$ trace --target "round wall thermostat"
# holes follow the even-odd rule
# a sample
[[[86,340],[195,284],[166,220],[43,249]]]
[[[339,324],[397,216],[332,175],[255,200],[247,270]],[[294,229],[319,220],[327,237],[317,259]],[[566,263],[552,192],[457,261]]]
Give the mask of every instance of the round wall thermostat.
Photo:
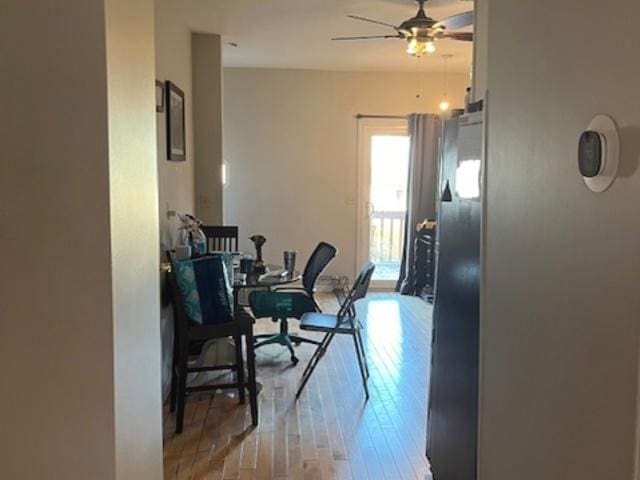
[[[588,188],[595,192],[604,192],[613,182],[617,175],[619,160],[619,138],[616,124],[611,117],[604,115],[597,115],[590,123],[586,131],[581,134],[579,141],[578,162],[579,170]]]

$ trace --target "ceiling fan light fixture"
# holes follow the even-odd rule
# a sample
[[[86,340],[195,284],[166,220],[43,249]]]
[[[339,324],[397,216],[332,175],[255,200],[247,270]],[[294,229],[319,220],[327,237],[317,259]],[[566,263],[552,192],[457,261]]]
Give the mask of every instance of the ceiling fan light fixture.
[[[424,9],[427,0],[416,0],[419,5],[417,14],[403,22],[398,26],[386,22],[355,15],[347,15],[347,17],[357,20],[390,28],[394,30],[394,34],[344,37],[336,37],[331,39],[336,41],[355,40],[394,39],[404,39],[407,43],[407,54],[417,57],[436,52],[436,39],[445,38],[469,42],[473,40],[473,34],[468,32],[457,32],[447,33],[454,30],[473,25],[474,19],[473,11],[466,12],[448,17],[439,21],[428,16]]]
[[[412,36],[407,39],[408,45],[407,49],[407,53],[416,57],[420,57],[426,54],[434,53],[436,51],[436,47],[434,42],[432,39],[418,36]]]

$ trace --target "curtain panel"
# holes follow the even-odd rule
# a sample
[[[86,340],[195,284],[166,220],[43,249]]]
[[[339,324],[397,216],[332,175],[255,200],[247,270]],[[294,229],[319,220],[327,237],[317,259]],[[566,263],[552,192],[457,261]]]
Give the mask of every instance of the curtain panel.
[[[407,209],[402,260],[399,279],[395,291],[408,295],[415,295],[414,248],[417,224],[427,219],[436,219],[437,180],[440,151],[441,119],[439,115],[414,113],[408,116],[408,130],[410,138],[410,150],[407,198]]]

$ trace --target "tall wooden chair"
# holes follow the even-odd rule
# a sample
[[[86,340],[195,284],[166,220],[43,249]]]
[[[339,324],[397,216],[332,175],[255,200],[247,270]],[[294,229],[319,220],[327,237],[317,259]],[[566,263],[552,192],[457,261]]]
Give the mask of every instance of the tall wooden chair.
[[[222,323],[204,324],[193,322],[194,310],[202,311],[211,310],[212,299],[202,297],[200,292],[186,296],[180,287],[177,275],[176,261],[170,251],[167,255],[172,265],[168,278],[173,303],[175,328],[170,411],[176,411],[176,433],[182,433],[186,395],[191,392],[212,391],[219,389],[237,389],[240,404],[245,404],[245,388],[249,391],[252,422],[254,426],[258,424],[258,409],[253,330],[254,318],[242,308],[235,309],[232,317]],[[209,339],[233,338],[235,348],[235,363],[219,365],[189,366],[190,350]],[[228,383],[187,386],[187,378],[190,373],[226,370],[236,373],[234,381]],[[247,372],[249,376],[245,377],[242,336],[245,340]],[[211,262],[217,260],[213,257],[203,257],[192,262]],[[220,292],[210,291],[215,301],[220,299]],[[228,286],[228,281],[225,277],[217,280]],[[206,284],[207,291],[212,290],[210,282]]]
[[[238,252],[238,242],[239,230],[238,226],[201,226],[202,230],[207,240],[207,252],[215,251]]]

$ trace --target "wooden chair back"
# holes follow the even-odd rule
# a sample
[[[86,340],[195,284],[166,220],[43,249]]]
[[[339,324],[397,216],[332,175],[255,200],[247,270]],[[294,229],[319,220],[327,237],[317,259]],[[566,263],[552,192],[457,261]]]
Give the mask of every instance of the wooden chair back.
[[[202,230],[207,240],[207,252],[215,251],[238,252],[238,236],[239,230],[238,226],[201,226]]]

